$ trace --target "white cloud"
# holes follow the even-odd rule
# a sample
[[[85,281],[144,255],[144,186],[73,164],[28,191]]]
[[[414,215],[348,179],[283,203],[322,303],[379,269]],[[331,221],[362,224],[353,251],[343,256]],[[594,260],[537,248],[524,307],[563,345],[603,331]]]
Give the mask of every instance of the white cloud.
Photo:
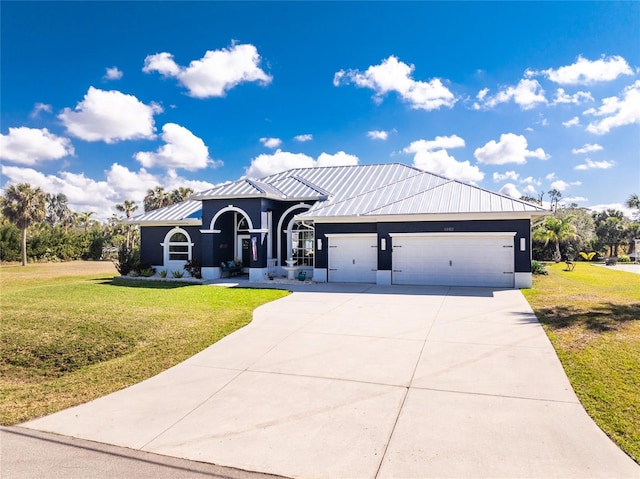
[[[142,138],[151,139],[155,137],[155,129],[153,115],[162,111],[161,107],[155,104],[147,105],[139,101],[135,96],[122,93],[116,90],[106,91],[90,87],[82,102],[78,103],[74,111],[66,107],[58,117],[63,123],[70,134],[87,141],[103,141],[107,143],[114,143],[118,141]]]
[[[523,189],[522,193],[527,195],[532,196],[535,194],[537,194],[537,190],[536,189],[533,185],[529,184]]]
[[[574,167],[575,170],[604,169],[608,169],[613,167],[616,163],[609,161],[593,161],[587,158],[583,164],[580,164]]]
[[[588,201],[588,198],[583,197],[579,196],[574,196],[576,197],[567,197],[561,198],[560,203],[563,204],[579,203]]]
[[[472,166],[469,161],[457,161],[453,156],[449,155],[446,149],[457,148],[466,146],[464,140],[456,135],[445,137],[438,136],[433,140],[418,140],[413,142],[402,150],[403,153],[414,154],[413,166],[422,170],[467,182],[475,183],[483,179],[484,175],[477,166]]]
[[[214,162],[209,156],[209,151],[203,140],[196,136],[186,128],[174,123],[166,123],[162,129],[162,140],[166,143],[154,152],[137,152],[134,157],[138,161],[145,167],[150,168],[156,166],[171,169],[176,168],[180,168],[192,171],[204,168],[211,165],[215,167],[220,166],[220,162]]]
[[[572,153],[575,154],[583,154],[585,153],[599,151],[603,149],[602,145],[596,144],[586,144],[582,147],[577,149],[572,149]]]
[[[544,160],[549,158],[542,148],[538,148],[532,152],[527,149],[528,145],[526,138],[522,135],[516,135],[512,133],[508,133],[500,135],[500,141],[491,140],[482,147],[476,149],[474,153],[475,158],[481,163],[499,165],[510,163],[525,164],[528,157]]]
[[[115,66],[113,67],[108,68],[107,66],[105,76],[104,74],[103,79],[108,80],[118,80],[122,78],[124,73]]]
[[[500,182],[509,179],[513,181],[517,181],[519,177],[519,174],[514,171],[508,171],[503,174],[495,172],[493,174],[493,178],[494,182]]]
[[[38,117],[41,111],[42,112],[52,113],[52,107],[50,104],[46,104],[39,102],[37,104],[36,102],[32,111],[29,116],[30,118],[34,119]]]
[[[541,182],[538,180],[530,176],[529,177],[523,178],[520,182],[525,184],[541,186]]]
[[[313,139],[313,135],[311,134],[299,134],[301,135],[296,135],[294,138],[295,141],[302,142],[310,141]]]
[[[264,72],[260,67],[261,58],[255,46],[250,44],[233,44],[230,48],[206,52],[203,58],[191,61],[188,67],[179,66],[175,61],[172,54],[165,52],[146,56],[143,71],[149,73],[156,71],[166,77],[174,77],[189,90],[189,95],[197,98],[220,97],[225,95],[227,91],[244,82],[256,82],[266,85],[272,81],[272,77]]]
[[[270,148],[277,148],[282,144],[282,140],[278,138],[270,138],[264,137],[259,139],[259,140],[265,147]]]
[[[559,104],[575,104],[577,105],[589,101],[594,101],[594,99],[590,92],[579,91],[572,95],[567,94],[563,88],[558,88],[556,92],[556,96],[553,102],[554,105]]]
[[[251,165],[245,169],[248,177],[260,178],[266,176],[291,169],[298,168],[306,168],[326,166],[337,166],[354,165],[358,164],[359,160],[357,156],[340,151],[333,155],[325,153],[320,154],[317,160],[303,153],[294,153],[283,151],[279,149],[271,154],[262,154],[251,160]]]
[[[485,88],[481,90],[480,90],[476,96],[477,99],[480,100],[484,100],[489,91],[489,88]]]
[[[400,61],[394,56],[390,56],[378,65],[370,66],[364,73],[357,70],[339,71],[334,76],[333,84],[337,86],[352,83],[361,88],[371,88],[375,93],[374,98],[377,102],[381,102],[383,97],[390,92],[395,92],[414,109],[431,110],[438,109],[443,106],[451,108],[457,101],[453,93],[444,85],[440,79],[435,78],[427,82],[414,80],[411,75],[415,69],[414,65],[408,65]]]
[[[603,98],[601,107],[597,109],[592,108],[584,112],[585,115],[593,115],[599,117],[605,117],[601,120],[592,122],[587,127],[587,131],[597,134],[603,134],[607,133],[613,128],[626,125],[640,123],[640,79],[633,84],[625,88],[622,94],[622,98],[615,97]]]
[[[579,117],[576,116],[571,119],[562,123],[562,125],[568,128],[572,126],[576,126],[580,125]]]
[[[609,204],[601,204],[589,206],[588,208],[593,211],[600,212],[606,211],[611,209],[616,210],[622,211],[625,217],[629,218],[633,218],[636,210],[629,208],[624,204],[620,203],[611,203]]]
[[[389,132],[380,130],[373,130],[367,132],[367,136],[372,139],[377,140],[382,140],[384,141],[388,139]]]
[[[567,182],[558,179],[550,184],[550,189],[555,189],[561,192],[565,191],[568,187],[573,186],[577,186],[582,185],[580,181],[571,182]]]
[[[161,184],[165,189],[170,190],[183,186],[199,191],[212,188],[213,184],[201,181],[194,181],[179,177],[172,170],[166,176],[154,176],[142,168],[137,172],[115,163],[105,173],[105,180],[96,180],[86,177],[83,173],[77,174],[63,171],[55,175],[46,175],[31,168],[2,166],[2,174],[11,183],[27,182],[33,186],[41,187],[45,192],[54,194],[62,193],[67,196],[70,208],[75,211],[92,211],[96,213],[95,218],[103,221],[111,217],[113,213],[120,214],[114,207],[125,200],[135,200],[140,207],[135,213],[142,212],[143,200],[147,190]]]
[[[515,185],[511,183],[506,183],[499,191],[499,193],[509,196],[513,198],[519,198],[524,195],[519,191]]]
[[[13,162],[25,165],[33,165],[41,161],[59,159],[74,154],[74,148],[69,139],[52,134],[46,129],[34,129],[26,127],[19,127],[15,128],[9,128],[9,133],[5,135],[0,134],[0,158]]]
[[[484,107],[488,108],[492,108],[499,104],[513,101],[520,106],[521,109],[526,110],[531,109],[541,103],[546,104],[545,92],[537,80],[533,79],[522,79],[515,87],[509,86],[501,90],[494,97],[486,97],[486,92],[483,96],[484,102]]]
[[[588,84],[614,80],[622,75],[630,75],[634,73],[624,58],[620,56],[604,57],[604,56],[597,60],[591,61],[581,56],[579,56],[576,62],[570,65],[563,66],[555,70],[549,69],[538,72],[530,72],[530,74],[542,74],[555,83],[571,85]]]
[[[545,179],[549,180],[553,180],[553,179],[557,178],[556,174],[555,172],[551,172],[545,176]]]

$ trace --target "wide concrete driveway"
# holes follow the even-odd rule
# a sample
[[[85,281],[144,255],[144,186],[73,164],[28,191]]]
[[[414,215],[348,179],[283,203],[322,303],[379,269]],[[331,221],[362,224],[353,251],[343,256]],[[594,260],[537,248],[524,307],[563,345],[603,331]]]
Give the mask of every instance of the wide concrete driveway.
[[[596,426],[581,407],[544,332],[519,291],[472,288],[320,285],[303,287],[299,292],[256,309],[252,323],[183,363],[143,383],[77,407],[27,423],[25,427],[156,453],[249,470],[303,478],[545,477],[640,477],[640,467],[624,454]]]

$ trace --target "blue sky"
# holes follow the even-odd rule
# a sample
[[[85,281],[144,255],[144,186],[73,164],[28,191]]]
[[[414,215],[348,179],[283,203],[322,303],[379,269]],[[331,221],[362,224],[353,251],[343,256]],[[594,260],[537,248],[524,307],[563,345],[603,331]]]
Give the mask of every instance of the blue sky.
[[[179,2],[1,2],[1,135],[2,185],[26,181],[51,193],[65,193],[75,211],[93,211],[103,220],[115,212],[114,205],[131,198],[140,204],[148,188],[188,186],[199,190],[246,175],[257,177],[292,167],[400,162],[517,197],[560,189],[564,200],[588,207],[621,206],[631,194],[640,192],[640,2],[493,2],[331,2]]]

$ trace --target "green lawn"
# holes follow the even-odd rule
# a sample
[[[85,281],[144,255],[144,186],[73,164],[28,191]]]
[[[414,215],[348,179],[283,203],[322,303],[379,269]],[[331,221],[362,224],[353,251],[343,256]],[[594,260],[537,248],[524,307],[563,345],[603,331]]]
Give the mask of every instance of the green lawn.
[[[587,411],[599,426],[624,450],[640,463],[640,275],[615,270],[580,262],[576,264],[575,271],[564,271],[565,263],[548,264],[549,276],[535,276],[532,289],[523,291],[554,346],[576,393]]]
[[[10,425],[82,403],[144,380],[182,361],[250,322],[253,310],[259,305],[288,295],[285,291],[249,289],[237,289],[163,282],[113,280],[116,270],[110,263],[74,262],[0,267],[1,314],[0,329],[0,424]]]

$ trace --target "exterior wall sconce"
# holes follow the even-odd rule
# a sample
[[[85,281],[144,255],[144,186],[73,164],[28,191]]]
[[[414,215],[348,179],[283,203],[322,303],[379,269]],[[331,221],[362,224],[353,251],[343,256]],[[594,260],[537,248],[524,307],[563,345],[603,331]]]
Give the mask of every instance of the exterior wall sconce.
[[[383,251],[387,250],[386,249],[386,238],[382,238],[381,241],[380,249]]]
[[[317,250],[320,251],[322,250],[322,240],[323,239],[319,238],[317,240]]]
[[[526,251],[526,238],[520,238],[520,251]]]

